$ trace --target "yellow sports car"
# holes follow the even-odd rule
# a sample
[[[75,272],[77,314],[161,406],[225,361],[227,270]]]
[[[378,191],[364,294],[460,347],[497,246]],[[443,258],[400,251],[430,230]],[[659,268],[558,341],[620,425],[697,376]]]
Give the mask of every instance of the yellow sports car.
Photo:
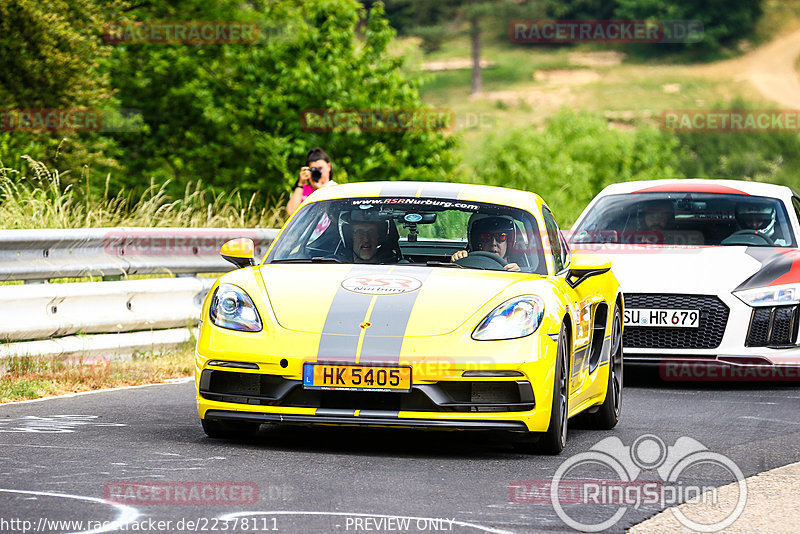
[[[504,430],[519,449],[557,455],[566,444],[568,418],[579,415],[587,426],[610,430],[619,420],[622,390],[622,295],[607,258],[583,252],[571,255],[546,204],[536,194],[495,187],[445,183],[407,182],[373,182],[322,188],[310,196],[285,225],[259,265],[253,265],[253,242],[243,238],[225,244],[220,253],[240,268],[219,278],[205,299],[196,351],[197,404],[204,431],[212,438],[256,433],[261,423],[492,430]]]

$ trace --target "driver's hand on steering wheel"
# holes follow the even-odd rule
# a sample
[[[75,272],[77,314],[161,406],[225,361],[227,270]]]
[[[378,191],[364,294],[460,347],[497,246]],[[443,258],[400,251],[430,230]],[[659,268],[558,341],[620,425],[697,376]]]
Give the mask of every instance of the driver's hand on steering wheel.
[[[464,258],[468,256],[468,252],[465,250],[461,250],[454,253],[451,257],[451,262],[454,262],[460,259]],[[509,263],[503,267],[506,271],[510,271],[519,272],[520,269],[517,263]]]
[[[461,250],[456,252],[451,256],[451,263],[468,256],[468,252],[465,250]]]

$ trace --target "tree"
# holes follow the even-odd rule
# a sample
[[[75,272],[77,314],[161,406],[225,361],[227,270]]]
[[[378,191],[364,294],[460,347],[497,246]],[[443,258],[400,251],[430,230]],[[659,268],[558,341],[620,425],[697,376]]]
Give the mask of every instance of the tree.
[[[698,43],[690,43],[668,47],[661,45],[661,49],[673,50],[677,47],[698,48],[713,51],[732,44],[752,33],[762,13],[762,0],[708,0],[704,2],[665,2],[661,0],[615,0],[618,4],[615,14],[618,18],[670,20],[689,20],[701,22],[704,26],[703,39]]]
[[[364,14],[355,0],[267,0],[251,2],[248,8],[236,1],[198,3],[155,2],[129,12],[134,19],[175,20],[182,11],[182,19],[251,20],[260,27],[262,36],[256,44],[180,45],[120,45],[114,52],[115,69],[114,83],[123,107],[141,110],[150,131],[119,140],[129,172],[135,176],[153,176],[157,180],[176,179],[178,183],[201,178],[218,191],[237,187],[245,191],[279,195],[293,182],[309,148],[322,145],[334,157],[335,179],[397,179],[401,178],[444,179],[455,164],[450,150],[455,140],[438,130],[378,131],[304,131],[302,117],[306,110],[423,109],[416,82],[402,73],[402,59],[390,57],[385,50],[395,35],[378,3],[372,8],[359,35],[356,29]]]
[[[533,18],[541,12],[541,8],[532,0],[388,0],[387,11],[392,22],[403,33],[419,36],[434,43],[441,42],[444,35],[456,33],[460,25],[467,24],[471,47],[472,72],[471,93],[476,94],[483,91],[483,80],[481,63],[482,53],[482,39],[485,23],[490,20],[499,22],[504,25],[508,25],[512,19],[519,17]],[[429,51],[434,47],[428,46]]]
[[[14,110],[28,110],[94,108],[105,106],[112,99],[106,63],[111,49],[102,41],[102,30],[105,22],[123,7],[121,0],[101,4],[93,0],[55,0],[45,3],[35,0],[4,0],[0,5],[0,108],[6,112],[6,132],[0,131],[0,158],[4,158],[6,164],[19,163],[16,159],[26,152],[37,159],[52,157],[58,150],[68,166],[76,166],[80,163],[110,162],[102,152],[113,152],[113,143],[96,133],[20,129],[8,120]]]
[[[563,110],[548,119],[542,132],[529,128],[515,128],[488,138],[486,145],[487,149],[474,167],[484,183],[526,190],[535,190],[551,207],[558,207],[556,214],[562,227],[568,227],[597,193],[609,184],[623,181],[683,177],[677,168],[681,160],[678,142],[674,135],[651,128],[642,128],[628,133],[611,129],[604,118],[585,112],[578,113]]]

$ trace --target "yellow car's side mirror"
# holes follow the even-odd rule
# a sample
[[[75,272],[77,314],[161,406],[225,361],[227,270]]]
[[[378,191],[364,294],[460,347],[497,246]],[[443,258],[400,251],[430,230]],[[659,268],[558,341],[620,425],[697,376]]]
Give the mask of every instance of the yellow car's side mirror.
[[[220,250],[220,255],[226,260],[232,263],[238,268],[242,268],[254,265],[254,244],[252,239],[248,238],[238,238],[229,241],[223,244]]]
[[[587,278],[608,272],[611,268],[611,263],[608,257],[596,254],[581,252],[576,252],[571,259],[569,269],[569,274],[567,277],[567,281],[571,287],[575,287]]]

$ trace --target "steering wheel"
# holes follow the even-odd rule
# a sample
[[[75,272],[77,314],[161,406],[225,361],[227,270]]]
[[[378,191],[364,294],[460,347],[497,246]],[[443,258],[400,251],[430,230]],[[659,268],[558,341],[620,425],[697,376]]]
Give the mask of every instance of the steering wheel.
[[[774,241],[767,235],[763,232],[759,230],[751,229],[742,229],[735,232],[728,237],[723,240],[723,244],[729,240],[738,236],[752,236],[754,235],[762,239],[767,245],[771,246],[775,245]]]
[[[503,270],[508,263],[507,261],[497,254],[491,252],[481,251],[472,251],[466,256],[455,261],[454,263],[468,267],[492,270]]]

